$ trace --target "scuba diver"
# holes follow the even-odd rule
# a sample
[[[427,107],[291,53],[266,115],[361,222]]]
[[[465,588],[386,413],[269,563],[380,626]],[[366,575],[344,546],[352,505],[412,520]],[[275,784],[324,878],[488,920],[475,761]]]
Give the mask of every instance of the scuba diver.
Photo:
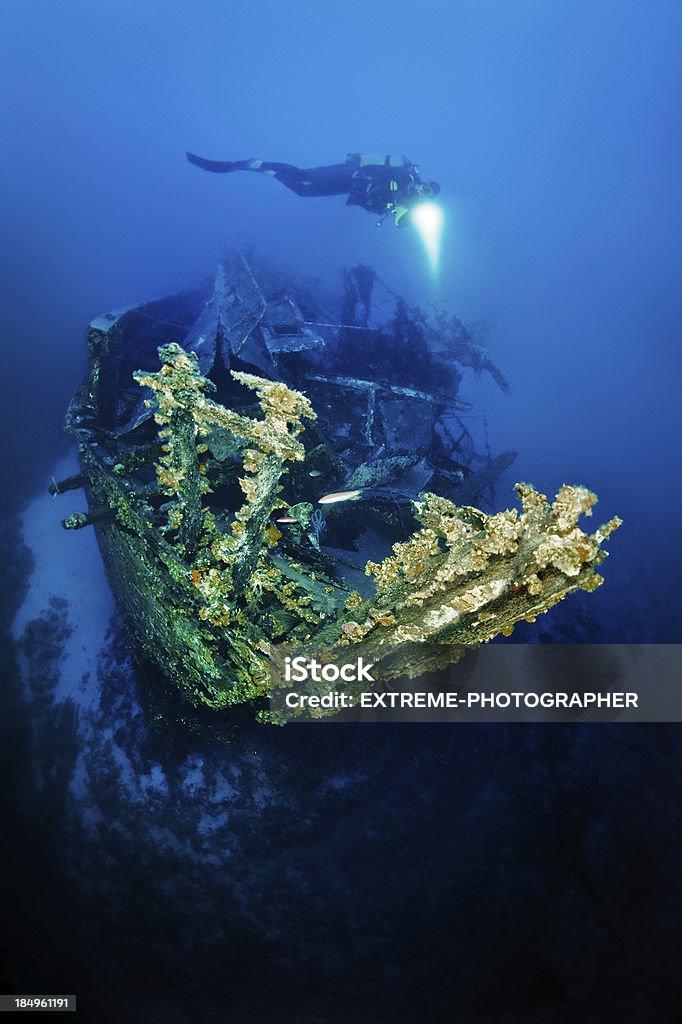
[[[187,152],[188,161],[205,170],[220,173],[239,171],[253,171],[273,177],[300,196],[311,197],[347,195],[347,205],[357,205],[371,213],[380,215],[378,225],[390,214],[398,227],[405,227],[409,222],[409,213],[415,205],[438,194],[441,189],[437,182],[423,182],[420,177],[418,167],[402,156],[390,156],[383,157],[366,154],[349,154],[343,164],[303,169],[290,164],[252,159],[232,162],[212,161]]]

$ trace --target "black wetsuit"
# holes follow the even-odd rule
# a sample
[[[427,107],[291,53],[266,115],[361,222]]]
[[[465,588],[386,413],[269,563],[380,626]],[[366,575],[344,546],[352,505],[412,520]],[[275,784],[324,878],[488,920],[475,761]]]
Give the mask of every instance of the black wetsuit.
[[[396,213],[398,209],[405,210],[416,201],[421,183],[417,168],[403,157],[374,158],[352,153],[343,164],[304,169],[285,163],[255,160],[227,162],[209,160],[187,152],[187,160],[203,169],[219,173],[247,170],[269,175],[300,196],[311,197],[347,195],[347,205],[358,205],[374,214]]]

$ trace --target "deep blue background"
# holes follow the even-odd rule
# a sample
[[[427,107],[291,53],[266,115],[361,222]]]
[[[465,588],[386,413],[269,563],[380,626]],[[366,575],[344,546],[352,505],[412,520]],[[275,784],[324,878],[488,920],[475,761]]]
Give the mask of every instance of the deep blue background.
[[[610,569],[625,587],[641,588],[652,539],[671,531],[680,499],[680,476],[674,460],[680,433],[680,204],[680,6],[674,2],[499,2],[447,0],[416,5],[378,0],[218,3],[4,0],[0,49],[3,226],[3,436],[21,436],[33,451],[49,448],[84,361],[83,324],[98,312],[183,287],[211,271],[224,243],[253,242],[266,255],[334,282],[339,268],[359,259],[375,264],[381,276],[422,304],[443,300],[464,319],[490,318],[492,354],[516,389],[507,401],[489,381],[483,387],[493,446],[521,451],[513,474],[553,493],[564,482],[583,482],[600,494],[604,518],[618,512],[627,523],[610,547],[628,554]],[[447,224],[441,274],[432,281],[417,240],[333,199],[304,200],[257,175],[211,176],[185,163],[185,148],[220,159],[259,157],[309,165],[338,162],[349,151],[404,152],[442,185]],[[19,474],[26,470],[26,446],[10,448],[5,457]],[[667,546],[665,564],[679,570],[679,555]],[[657,600],[649,586],[644,606]],[[658,577],[659,592],[672,581]]]
[[[83,325],[96,313],[193,284],[211,271],[225,243],[255,244],[263,255],[334,284],[339,269],[358,260],[374,264],[382,278],[422,305],[444,301],[465,320],[490,319],[490,353],[511,381],[515,393],[505,399],[490,381],[470,397],[486,410],[493,449],[517,448],[520,456],[497,499],[507,505],[515,478],[552,492],[564,482],[584,483],[600,495],[599,519],[619,513],[626,523],[610,541],[605,586],[588,599],[595,640],[679,642],[681,552],[679,542],[681,135],[680,5],[672,0],[565,0],[542,2],[331,0],[288,2],[4,0],[0,12],[0,110],[2,225],[0,426],[4,508],[45,483],[58,450],[63,412],[84,365]],[[429,826],[454,864],[462,848],[449,825],[450,793],[442,774],[463,772],[472,785],[475,849],[448,890],[473,944],[465,1020],[506,1021],[504,987],[524,970],[523,947],[533,974],[540,935],[560,961],[581,938],[583,904],[570,896],[586,855],[581,836],[590,836],[587,861],[606,882],[610,864],[623,864],[622,903],[608,898],[594,949],[628,933],[658,935],[663,958],[653,965],[635,943],[598,962],[616,988],[643,963],[640,996],[650,984],[667,1004],[651,1020],[678,1021],[654,981],[671,963],[666,919],[653,912],[675,898],[674,847],[679,810],[677,730],[600,734],[516,733],[513,739],[473,727],[462,734],[461,756],[452,737],[405,731],[382,766],[401,763],[393,804],[384,790],[378,821],[395,824],[397,840],[420,828],[413,858],[373,861],[372,877],[404,881],[408,912],[387,922],[408,931],[410,912],[418,922],[409,947],[420,983],[432,995],[451,968],[441,943],[467,944],[455,916],[441,934],[435,958],[416,894],[425,885]],[[350,151],[403,152],[440,183],[447,221],[441,274],[431,277],[416,239],[334,199],[303,200],[259,175],[210,176],[185,163],[185,148],[218,159],[258,157],[307,165],[336,163]],[[491,886],[505,908],[504,950],[475,957],[495,928],[494,906],[484,905],[481,930],[471,930],[487,890],[486,876],[500,864],[510,875]],[[553,975],[516,987],[535,1004],[570,999]],[[512,880],[552,863],[529,914]],[[572,908],[558,938],[537,909],[547,901]],[[372,803],[351,809],[361,835],[372,830]],[[487,791],[485,779],[502,774],[510,781],[503,800]],[[474,966],[502,961],[512,944],[516,950],[507,974]],[[464,1024],[465,1016],[448,1016],[436,996],[429,1019]],[[67,899],[55,868],[45,894]],[[306,751],[307,770],[321,771],[321,752]],[[590,967],[576,961],[568,972],[585,979]],[[657,843],[666,867],[656,887]],[[411,757],[421,786],[409,787]],[[476,985],[488,1000],[476,1014]],[[64,990],[73,964],[60,965]],[[39,843],[40,821],[28,844]],[[424,800],[430,814],[414,814]]]

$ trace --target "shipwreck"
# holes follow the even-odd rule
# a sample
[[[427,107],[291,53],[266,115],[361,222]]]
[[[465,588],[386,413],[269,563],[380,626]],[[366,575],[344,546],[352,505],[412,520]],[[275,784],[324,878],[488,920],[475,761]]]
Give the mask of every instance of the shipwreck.
[[[90,512],[65,518],[66,529],[94,526],[110,582],[135,648],[195,704],[220,709],[251,702],[262,719],[272,720],[267,699],[283,682],[283,656],[296,648],[326,652],[371,647],[377,687],[448,665],[469,648],[511,631],[518,620],[534,619],[572,591],[597,588],[604,541],[620,523],[616,518],[589,535],[577,524],[597,500],[584,486],[563,486],[552,503],[526,483],[515,485],[521,507],[489,514],[475,506],[493,497],[495,481],[514,460],[514,452],[479,453],[467,419],[473,410],[459,395],[463,367],[490,374],[504,391],[510,387],[475,336],[458,318],[412,309],[364,265],[344,273],[341,303],[332,311],[314,288],[232,252],[219,264],[214,280],[203,287],[102,315],[88,325],[88,370],[69,407],[65,427],[78,441],[81,476],[53,485],[56,492],[83,485]]]

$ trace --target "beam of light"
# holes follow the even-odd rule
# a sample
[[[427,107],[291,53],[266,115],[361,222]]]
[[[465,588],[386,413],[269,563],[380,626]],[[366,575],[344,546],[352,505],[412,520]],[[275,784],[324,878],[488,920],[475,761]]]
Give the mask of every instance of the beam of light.
[[[421,202],[411,210],[411,220],[419,234],[425,249],[433,272],[437,271],[440,258],[441,240],[443,228],[444,216],[442,208],[438,204],[431,202]]]

